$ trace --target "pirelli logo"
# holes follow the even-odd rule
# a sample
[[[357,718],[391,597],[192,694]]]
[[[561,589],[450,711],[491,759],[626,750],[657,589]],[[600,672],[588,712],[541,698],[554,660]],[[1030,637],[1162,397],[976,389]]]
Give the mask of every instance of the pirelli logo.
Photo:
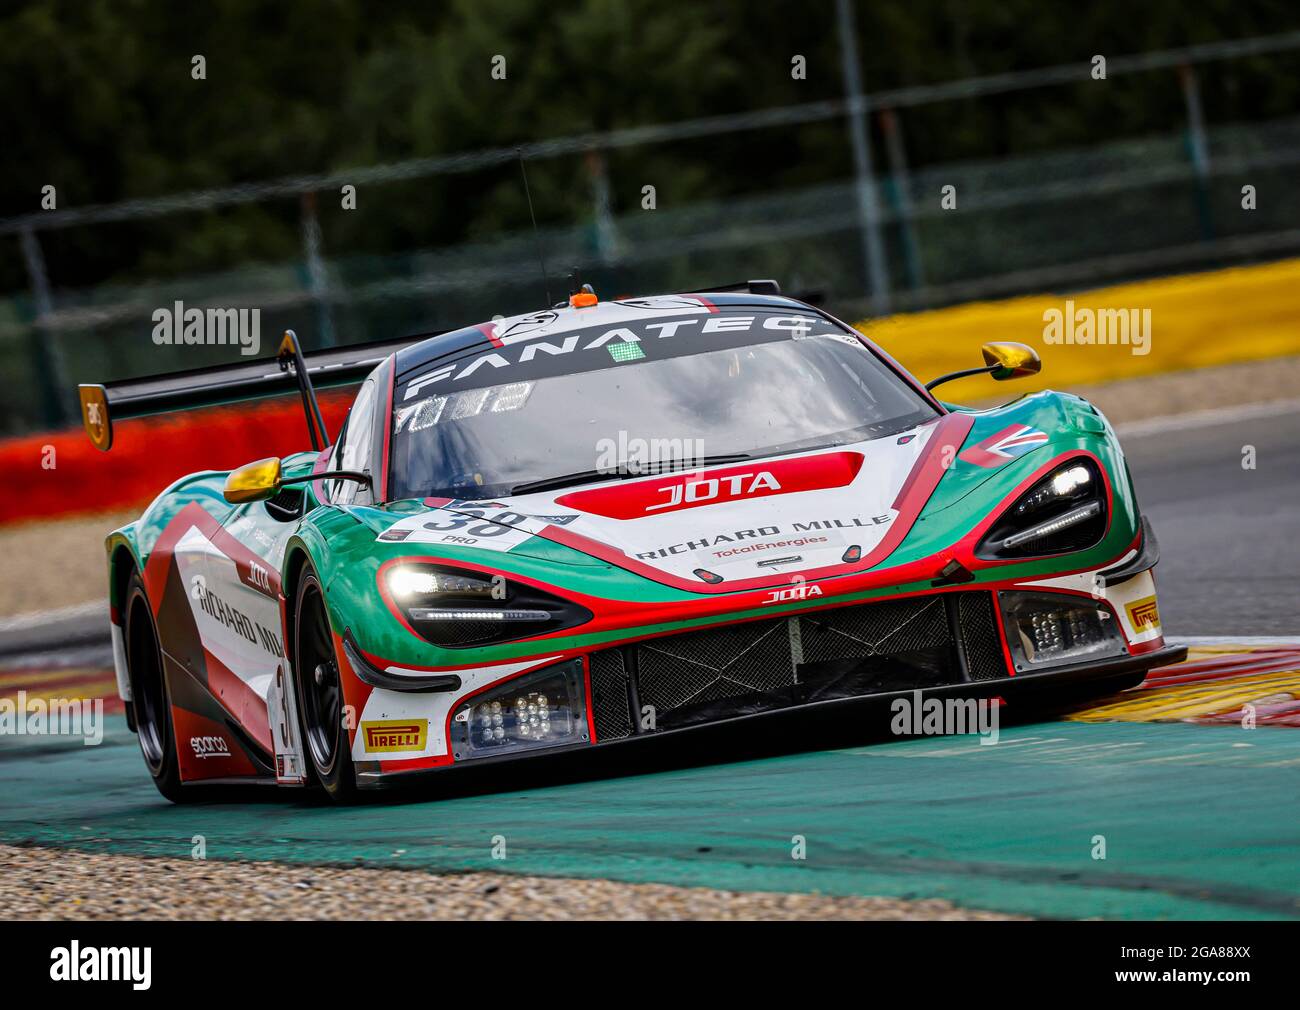
[[[1157,630],[1161,627],[1155,596],[1149,596],[1129,603],[1125,605],[1128,616],[1135,632],[1140,633],[1148,629]]]
[[[362,722],[360,728],[363,735],[363,745],[365,753],[378,753],[423,750],[427,740],[428,719],[411,719],[409,720],[389,720]]]

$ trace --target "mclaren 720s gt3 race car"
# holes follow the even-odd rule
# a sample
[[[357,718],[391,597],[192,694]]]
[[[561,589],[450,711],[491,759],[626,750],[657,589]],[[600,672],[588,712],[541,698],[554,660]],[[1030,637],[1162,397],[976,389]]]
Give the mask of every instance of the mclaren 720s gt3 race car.
[[[155,785],[172,801],[201,794],[204,784],[256,781],[322,789],[333,798],[479,763],[602,749],[733,722],[730,732],[777,732],[772,720],[901,696],[1002,698],[1115,693],[1186,653],[1164,645],[1152,572],[1158,553],[1111,425],[1085,399],[1041,391],[994,409],[969,410],[938,400],[929,390],[942,380],[983,371],[1000,380],[1038,371],[1038,355],[1023,344],[985,344],[985,365],[921,384],[853,328],[761,281],[718,291],[601,301],[587,288],[554,308],[430,336],[304,354],[288,332],[276,358],[80,388],[85,429],[100,449],[112,445],[114,419],[298,391],[314,450],[181,478],[107,542],[117,683]],[[335,440],[327,436],[312,386],[360,383],[345,424]]]

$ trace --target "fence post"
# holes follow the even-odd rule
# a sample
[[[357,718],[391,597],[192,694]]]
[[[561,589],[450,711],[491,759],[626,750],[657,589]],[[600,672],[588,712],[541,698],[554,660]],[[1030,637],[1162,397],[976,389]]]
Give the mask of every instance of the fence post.
[[[316,209],[316,193],[308,191],[301,194],[301,223],[309,290],[312,295],[316,311],[317,330],[320,347],[329,347],[336,343],[329,302],[328,285],[328,275],[321,254],[322,239]]]
[[[1213,239],[1215,233],[1209,187],[1210,162],[1198,82],[1194,68],[1188,64],[1182,64],[1179,68],[1179,78],[1187,113],[1188,123],[1187,142],[1196,182],[1197,205],[1203,238],[1208,241]]]
[[[871,299],[873,314],[880,316],[889,312],[889,284],[880,232],[880,218],[872,174],[870,139],[868,124],[869,101],[862,92],[854,19],[850,0],[837,0],[837,14],[843,79],[848,103],[849,120],[855,175],[855,186],[866,275],[866,290]]]
[[[40,393],[40,405],[44,422],[51,428],[62,428],[72,419],[68,407],[70,393],[60,347],[57,344],[57,335],[52,323],[53,306],[44,258],[38,239],[31,227],[23,227],[20,232],[20,243],[31,288],[35,315],[32,323],[31,344],[33,364]]]
[[[910,187],[910,180],[905,150],[897,115],[893,109],[883,107],[879,114],[890,170],[892,204],[899,223],[907,281],[910,288],[914,291],[924,285],[924,277],[915,232]]]

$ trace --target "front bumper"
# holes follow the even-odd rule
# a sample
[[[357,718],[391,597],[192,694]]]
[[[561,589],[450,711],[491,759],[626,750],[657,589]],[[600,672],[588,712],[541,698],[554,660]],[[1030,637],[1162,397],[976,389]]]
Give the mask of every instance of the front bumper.
[[[992,591],[962,590],[828,608],[631,641],[591,652],[583,657],[589,683],[588,706],[594,739],[544,749],[477,756],[432,768],[403,768],[400,763],[357,768],[359,786],[382,787],[426,772],[542,759],[556,754],[579,752],[653,740],[678,739],[694,730],[733,727],[794,713],[815,718],[862,713],[901,697],[1004,698],[1009,701],[1084,692],[1103,694],[1137,683],[1145,671],[1183,659],[1186,649],[1167,648],[1012,673],[1005,635]],[[821,745],[819,734],[801,736],[807,744]]]
[[[585,778],[597,770],[603,775],[662,770],[676,763],[731,761],[764,756],[774,748],[781,752],[850,745],[881,736],[890,708],[896,699],[916,700],[915,690],[898,690],[863,696],[816,701],[783,708],[739,713],[709,722],[601,742],[562,746],[546,750],[481,758],[445,767],[358,773],[358,787],[368,790],[398,788],[444,777],[454,768],[472,791],[486,779],[508,770],[510,787],[523,788],[571,772]],[[983,699],[1001,697],[1016,702],[1050,700],[1080,689],[1121,690],[1140,682],[1149,670],[1185,660],[1188,648],[1181,646],[1101,662],[1076,664],[1024,674],[996,682],[965,682],[918,690],[922,699]],[[538,774],[537,783],[520,777],[525,766]],[[585,756],[594,750],[601,752],[598,768]]]

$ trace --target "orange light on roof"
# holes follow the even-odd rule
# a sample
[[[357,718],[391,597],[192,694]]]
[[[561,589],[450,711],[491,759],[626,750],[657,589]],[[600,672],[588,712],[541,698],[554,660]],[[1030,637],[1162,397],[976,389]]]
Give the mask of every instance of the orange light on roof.
[[[571,307],[578,308],[594,306],[598,303],[598,298],[596,294],[588,291],[581,291],[571,295],[569,299],[569,303]]]

